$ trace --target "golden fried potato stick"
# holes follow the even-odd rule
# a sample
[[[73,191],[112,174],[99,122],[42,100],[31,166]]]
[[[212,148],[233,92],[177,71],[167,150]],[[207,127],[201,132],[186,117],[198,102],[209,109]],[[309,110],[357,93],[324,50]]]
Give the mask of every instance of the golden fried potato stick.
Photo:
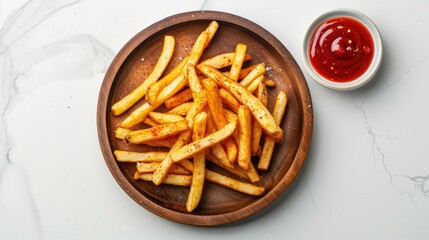
[[[191,130],[187,130],[187,131],[182,132],[179,136],[177,140],[170,150],[168,155],[164,158],[158,167],[154,172],[153,176],[152,181],[155,185],[160,185],[163,181],[163,180],[167,175],[170,169],[174,162],[172,160],[169,154],[173,151],[183,146],[188,143],[191,137]]]
[[[165,124],[172,123],[176,122],[185,121],[185,118],[179,115],[171,114],[167,113],[155,112],[150,112],[149,114],[150,118],[159,124]],[[147,117],[145,120],[148,119]]]
[[[187,103],[183,103],[176,107],[166,112],[166,113],[180,115],[185,117],[191,108],[193,104],[193,102],[185,102]]]
[[[198,37],[195,42],[189,55],[189,60],[188,58],[187,66],[191,65],[192,66],[196,65],[198,63],[201,56],[205,48],[205,46],[207,46],[209,40],[208,36],[209,37],[208,33],[205,31],[203,31]],[[185,67],[182,72],[183,73],[187,75],[187,67]]]
[[[207,101],[206,92],[205,90],[202,91],[193,93],[194,97],[194,101],[193,104],[187,114],[185,118],[189,128],[192,128],[193,126],[194,117],[198,114],[202,112],[207,105]]]
[[[222,145],[219,142],[211,147],[211,154],[225,167],[230,168],[234,168],[234,167],[230,162],[229,160],[226,152]],[[213,122],[211,117],[208,117],[206,135],[209,135],[215,132],[217,130],[216,129]]]
[[[178,186],[190,186],[192,182],[192,176],[188,175],[168,174],[167,175],[164,179],[163,178],[162,184],[166,184]],[[139,173],[137,170],[134,176],[134,179],[137,180],[152,181],[152,178],[153,174],[151,173]]]
[[[222,101],[222,103],[223,103],[229,107],[229,108],[235,112],[237,112],[240,105],[241,105],[240,102],[227,91],[225,89],[221,88],[220,90],[219,88],[219,94]]]
[[[253,81],[253,80],[262,75],[266,72],[265,65],[264,63],[260,63],[252,69],[248,75],[240,81],[240,84],[245,87],[248,87]]]
[[[177,138],[178,137],[172,136],[174,137],[170,137],[162,139],[145,142],[142,143],[142,144],[154,147],[166,147],[171,148],[174,144]],[[132,130],[119,127],[118,127],[115,132],[115,137],[122,140],[125,140],[127,136]]]
[[[246,173],[247,173],[249,180],[253,183],[260,181],[260,177],[254,165],[252,164],[254,163],[250,163],[249,166],[249,168]]]
[[[146,101],[152,104],[155,102],[161,90],[167,86],[178,77],[181,73],[188,60],[188,57],[185,57],[174,69],[161,79],[151,85],[146,96]]]
[[[178,162],[193,155],[198,152],[206,149],[222,141],[228,137],[232,135],[237,126],[237,122],[231,122],[221,129],[197,141],[188,144],[178,149],[171,152],[170,155],[173,161]]]
[[[264,171],[268,170],[268,169],[271,159],[272,154],[274,150],[275,145],[275,141],[270,137],[266,137],[265,140],[262,150],[261,156],[257,167],[259,171],[260,170],[264,170]],[[280,125],[286,109],[286,107],[288,100],[286,95],[284,91],[280,91],[277,96],[273,111],[273,116],[277,125]]]
[[[115,131],[115,138],[122,139],[120,140],[125,140],[126,136],[128,136],[131,131],[132,133],[132,130],[125,128],[118,127]]]
[[[194,65],[190,65],[189,63],[188,68],[188,75],[189,89],[191,90],[192,94],[194,94],[203,90],[200,80],[197,75]]]
[[[238,110],[238,128],[239,132],[238,153],[237,160],[238,164],[241,168],[245,170],[249,170],[249,165],[251,165],[251,145],[250,147],[251,139],[251,114],[249,109],[247,106],[241,105]]]
[[[211,66],[217,69],[219,69],[227,67],[232,65],[234,59],[235,53],[236,52],[232,52],[230,53],[226,53],[214,56],[214,57],[207,59],[199,63],[198,65],[206,65]],[[246,54],[243,60],[244,61],[248,61],[252,60],[252,57],[250,55]]]
[[[215,82],[209,78],[201,81],[203,85],[206,90],[207,99],[207,103],[209,108],[211,117],[217,129],[220,129],[225,126],[229,122],[227,122],[223,108],[222,101],[220,97],[218,88]],[[227,138],[225,141],[225,149],[227,153],[230,163],[235,162],[237,155],[238,149],[237,151],[237,146],[233,138]]]
[[[212,21],[206,29],[205,31],[207,32],[208,36],[208,41],[206,41],[206,45],[203,47],[207,47],[210,42],[214,36],[219,26],[219,25],[216,21]]]
[[[229,92],[238,100],[244,105],[248,106],[252,114],[262,127],[267,135],[268,135],[274,139],[278,142],[282,141],[283,134],[283,130],[275,123],[274,119],[268,109],[263,105],[261,101],[254,96],[244,87],[240,84],[230,79],[226,76],[217,70],[212,67],[203,65],[199,65],[198,68],[204,75],[216,81],[216,83],[223,87]]]
[[[246,77],[257,65],[256,63],[255,65],[249,66],[251,67],[243,68],[242,68],[239,74],[238,79],[240,80]]]
[[[249,84],[247,88],[249,92],[254,93],[257,89],[260,83],[262,83],[262,81],[264,78],[264,76],[262,75],[256,78]]]
[[[234,190],[240,192],[244,193],[249,195],[258,196],[262,195],[265,191],[265,187],[255,186],[255,185],[239,181],[216,172],[208,169],[206,169],[206,173],[205,177],[208,181]],[[192,162],[186,159],[183,160],[179,163],[186,169],[192,172],[193,170],[193,166]]]
[[[133,131],[128,134],[125,140],[129,143],[135,144],[139,144],[150,141],[157,140],[165,138],[176,135],[188,129],[187,125],[185,121],[182,121],[178,122],[160,125],[153,127],[150,128]]]
[[[247,50],[247,46],[244,44],[241,43],[237,44],[234,57],[229,74],[229,77],[234,80],[237,81],[243,64],[245,55]]]
[[[269,79],[265,77],[264,78],[262,81],[263,85],[264,84],[268,87],[275,87],[276,85],[276,83],[272,80]]]
[[[204,184],[205,174],[205,154],[204,150],[194,154],[193,159],[193,175],[192,182],[186,203],[186,207],[188,212],[192,212],[196,208],[199,203],[201,199]],[[206,112],[200,112],[195,118],[193,128],[193,138],[192,136],[193,141],[197,141],[204,138],[206,128],[207,116]]]
[[[145,118],[143,121],[143,123],[144,123],[149,126],[154,127],[160,125],[160,124],[149,118]]]
[[[186,78],[182,75],[180,75],[177,78],[164,88],[161,90],[155,103],[151,104],[147,102],[142,105],[134,111],[121,123],[121,127],[130,128],[143,121],[151,111],[153,111],[165,102],[165,101],[173,96],[185,86],[187,82]]]
[[[159,167],[160,163],[161,162],[142,163],[140,163],[138,162],[136,167],[138,172],[143,173],[152,173]],[[169,170],[168,173],[171,174],[190,175],[191,173],[180,165],[176,164],[173,164]]]
[[[260,145],[260,141],[262,134],[262,128],[259,123],[254,121],[252,128],[251,148],[252,155],[256,155],[258,151]],[[266,108],[267,107],[268,101],[268,94],[266,86],[263,84],[259,84],[257,91],[255,95],[263,104]]]
[[[162,52],[154,68],[150,74],[142,84],[141,84],[134,90],[126,96],[119,101],[114,104],[111,109],[113,114],[116,116],[121,114],[127,110],[132,106],[146,94],[149,88],[153,83],[157,81],[164,71],[171,59],[174,53],[175,41],[174,37],[166,35],[164,38],[164,44]]]
[[[222,163],[211,153],[206,155],[206,159],[211,162],[225,170],[240,178],[247,180],[250,180],[248,176],[247,172],[242,169],[238,167],[227,167]]]
[[[160,162],[169,154],[166,152],[157,151],[151,152],[137,152],[129,151],[115,150],[114,153],[115,157],[118,162],[140,162],[149,163],[156,162]]]
[[[164,103],[167,109],[172,109],[182,104],[191,100],[192,100],[192,93],[191,89],[188,88],[184,90],[173,96],[165,101],[165,103]]]

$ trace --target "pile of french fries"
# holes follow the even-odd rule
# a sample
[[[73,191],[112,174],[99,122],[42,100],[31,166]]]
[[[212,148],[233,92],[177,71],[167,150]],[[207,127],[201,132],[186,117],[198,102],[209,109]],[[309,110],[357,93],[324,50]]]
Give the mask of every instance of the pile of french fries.
[[[224,53],[200,62],[201,56],[215,34],[219,26],[214,20],[197,38],[189,54],[169,73],[163,74],[174,53],[175,41],[174,36],[165,36],[163,49],[159,58],[151,73],[143,83],[112,106],[111,111],[116,116],[122,114],[144,97],[144,103],[129,114],[115,131],[115,137],[123,140],[130,144],[144,144],[156,147],[167,147],[169,151],[135,152],[117,150],[113,151],[118,162],[136,162],[135,180],[152,181],[155,185],[166,184],[190,187],[186,208],[191,213],[198,205],[202,196],[205,180],[247,194],[258,196],[264,194],[265,188],[256,184],[260,179],[258,171],[268,170],[275,143],[283,140],[283,130],[279,127],[286,109],[287,97],[283,90],[278,93],[273,111],[269,112],[267,108],[268,100],[267,87],[275,87],[275,82],[264,76],[266,69],[263,62],[243,69],[243,64],[252,59],[245,44],[238,43],[234,52]],[[237,178],[233,178],[206,168],[206,160],[218,165]],[[145,123],[149,128],[135,129],[136,124]],[[162,104],[169,110],[164,112],[156,111]],[[257,163],[252,163],[252,157],[260,157]]]

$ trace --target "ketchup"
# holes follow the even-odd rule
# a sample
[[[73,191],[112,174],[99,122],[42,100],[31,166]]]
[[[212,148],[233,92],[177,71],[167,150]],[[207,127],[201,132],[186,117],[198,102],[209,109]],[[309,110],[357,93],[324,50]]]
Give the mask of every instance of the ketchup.
[[[328,20],[317,27],[310,41],[309,53],[310,57],[310,61],[316,71],[325,78],[335,82],[348,82],[356,79],[362,75],[368,68],[372,61],[374,53],[374,44],[371,34],[363,24],[354,19],[346,17],[336,17]]]

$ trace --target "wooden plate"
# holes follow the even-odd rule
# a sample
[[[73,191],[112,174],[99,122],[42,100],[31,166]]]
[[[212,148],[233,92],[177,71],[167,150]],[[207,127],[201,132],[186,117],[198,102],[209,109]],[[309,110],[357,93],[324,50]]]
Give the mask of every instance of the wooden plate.
[[[170,220],[186,224],[212,226],[233,222],[249,216],[261,210],[271,203],[288,188],[297,175],[303,164],[310,145],[313,121],[311,98],[306,81],[298,65],[285,47],[271,34],[261,27],[250,21],[237,16],[221,12],[206,11],[183,13],[169,17],[154,24],[137,34],[119,52],[108,69],[100,90],[97,113],[98,132],[101,149],[107,165],[115,179],[127,194],[139,204],[153,213]],[[186,211],[185,204],[189,189],[184,187],[168,186],[155,186],[151,182],[135,181],[133,177],[136,164],[116,162],[112,151],[118,149],[125,150],[146,151],[151,148],[143,146],[132,146],[114,138],[114,130],[118,125],[136,106],[121,116],[115,118],[110,111],[111,105],[127,94],[144,80],[152,70],[162,50],[163,36],[167,34],[174,36],[176,40],[176,49],[171,63],[166,72],[172,69],[190,50],[196,38],[212,20],[217,20],[220,26],[209,47],[205,50],[202,59],[226,52],[233,52],[237,43],[247,43],[248,53],[254,58],[250,64],[264,62],[269,70],[266,75],[277,83],[277,87],[269,89],[270,104],[269,109],[273,108],[274,99],[279,90],[285,90],[289,100],[286,113],[281,126],[284,131],[284,143],[276,146],[269,171],[261,173],[261,180],[258,184],[266,187],[266,193],[260,197],[250,196],[206,182],[202,199],[198,207],[191,214]]]

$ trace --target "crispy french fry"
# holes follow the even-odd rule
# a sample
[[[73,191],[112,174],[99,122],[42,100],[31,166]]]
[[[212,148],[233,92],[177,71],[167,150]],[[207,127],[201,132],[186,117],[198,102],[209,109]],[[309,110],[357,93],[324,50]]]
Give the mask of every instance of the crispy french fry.
[[[188,197],[186,204],[186,209],[187,207],[188,212],[192,212],[197,206],[201,199],[204,184],[205,174],[205,154],[204,150],[194,154],[193,163],[193,175],[191,187],[189,192]],[[195,117],[193,129],[193,141],[197,141],[203,138],[205,134],[207,118],[207,114],[205,112],[201,112]]]
[[[274,150],[275,144],[275,140],[270,137],[266,137],[265,140],[262,150],[261,156],[257,167],[259,171],[260,170],[268,170],[268,169],[271,159],[272,154]],[[280,125],[286,109],[286,107],[288,100],[286,95],[284,91],[280,91],[277,96],[273,111],[273,116],[277,125]]]
[[[222,101],[222,103],[223,103],[229,107],[229,108],[235,112],[237,112],[240,105],[241,105],[240,102],[227,91],[225,89],[221,88],[220,90],[219,88],[219,94]]]
[[[205,47],[207,47],[211,40],[214,36],[219,26],[219,25],[216,21],[212,21],[206,29],[205,31],[207,32],[208,36],[208,41],[206,43]]]
[[[257,120],[267,134],[278,142],[282,142],[283,131],[280,127],[276,125],[274,119],[271,114],[258,98],[254,96],[245,88],[240,84],[230,79],[226,76],[217,70],[212,67],[203,65],[199,65],[198,68],[204,75],[213,79],[218,84],[224,88],[229,92],[238,100],[243,104],[249,107],[250,110],[255,119]]]
[[[187,103],[183,103],[176,107],[168,111],[167,113],[172,114],[180,115],[185,117],[191,108],[193,104],[193,102],[185,102]]]
[[[179,136],[177,140],[172,147],[169,152],[169,153],[162,161],[154,172],[152,179],[152,182],[156,185],[160,185],[163,181],[164,179],[167,175],[174,162],[172,160],[169,154],[173,151],[183,146],[188,143],[191,137],[191,132],[192,131],[189,130],[182,132]]]
[[[260,181],[260,177],[256,169],[253,164],[254,163],[250,163],[249,166],[249,168],[246,173],[247,173],[249,180],[253,183]]]
[[[167,86],[178,77],[181,73],[188,60],[188,57],[185,57],[173,70],[161,79],[151,85],[146,96],[146,101],[150,103],[151,104],[153,104],[156,100],[160,91]]]
[[[276,82],[275,82],[272,80],[265,77],[264,78],[262,81],[262,83],[268,87],[274,87],[276,86]]]
[[[222,145],[219,142],[211,147],[211,154],[224,166],[228,168],[234,168],[234,167],[230,162],[229,160],[226,152]],[[206,134],[209,135],[215,132],[217,130],[216,129],[211,118],[209,117],[207,121],[207,129]]]
[[[170,148],[173,146],[177,139],[177,136],[171,136],[173,137],[169,137],[157,140],[149,141],[141,143],[141,144],[153,147],[163,147]]]
[[[209,37],[208,33],[205,31],[203,31],[198,37],[195,42],[189,55],[187,66],[191,65],[192,66],[196,65],[198,63],[201,56],[204,50],[208,43]],[[186,75],[187,69],[187,68],[184,68],[183,71]]]
[[[236,128],[237,124],[236,122],[231,122],[221,129],[197,141],[188,144],[178,149],[171,152],[170,155],[174,162],[178,162],[193,155],[198,152],[206,149],[222,141],[228,137],[232,135],[232,134]]]
[[[232,53],[226,53],[214,56],[214,57],[207,59],[199,63],[199,65],[206,65],[211,66],[214,68],[219,69],[227,67],[232,65],[233,59],[234,61],[235,52],[230,52]],[[248,61],[252,60],[251,56],[247,54],[246,54],[243,60],[244,61]]]
[[[132,130],[125,128],[118,127],[115,131],[115,138],[122,139],[120,140],[124,140],[129,133],[133,131]]]
[[[237,180],[234,179],[223,175],[211,170],[207,169],[206,170],[205,179],[213,183],[232,189],[236,191],[244,193],[249,195],[258,196],[262,195],[265,191],[264,187],[257,186]],[[192,162],[186,159],[185,159],[180,162],[180,163],[184,168],[192,172],[193,170],[193,166]]]
[[[185,119],[185,118],[179,115],[165,113],[157,112],[150,112],[149,115],[151,119],[152,119],[159,124],[165,124],[177,122],[184,121]],[[147,117],[145,120],[148,119]]]
[[[249,170],[249,166],[251,163],[251,149],[250,145],[251,133],[251,116],[249,108],[247,106],[241,105],[238,111],[238,128],[239,132],[238,153],[237,160],[238,164],[241,168],[245,170]]]
[[[192,93],[191,89],[188,88],[180,92],[176,95],[166,100],[165,103],[164,103],[168,110],[176,107],[182,104],[191,100],[192,100]]]
[[[194,119],[194,117],[198,114],[203,111],[207,104],[206,92],[204,89],[203,91],[194,93],[194,100],[193,104],[187,114],[185,118],[189,128],[192,128]]]
[[[115,150],[114,153],[115,157],[118,162],[143,162],[147,163],[154,162],[160,162],[166,157],[168,153],[166,152],[162,152],[158,151],[154,152],[139,152],[127,151]]]
[[[238,121],[238,117],[237,114],[227,109],[225,109],[224,108],[225,116],[228,122]],[[238,109],[237,110],[238,112]]]
[[[153,105],[147,102],[142,105],[134,111],[121,123],[121,127],[130,128],[143,121],[151,111],[153,111],[165,102],[169,98],[173,96],[185,86],[187,82],[185,77],[182,75],[180,75],[166,87],[162,89],[158,96],[157,100]]]
[[[221,129],[223,127],[228,123],[226,119],[225,114],[223,110],[222,102],[220,97],[218,88],[215,82],[210,79],[205,79],[201,82],[206,90],[207,99],[207,103],[209,108],[211,117],[217,129]],[[228,157],[228,158],[231,163],[235,162],[237,155],[238,149],[237,151],[237,146],[233,138],[227,138],[225,142],[225,147]]]
[[[242,68],[239,74],[238,80],[239,78],[239,80],[244,78],[258,65],[256,64],[249,67],[245,68]]]
[[[254,92],[258,87],[260,83],[261,83],[264,78],[264,76],[262,75],[254,79],[251,83],[247,88],[249,92],[254,93]]]
[[[136,144],[140,144],[149,141],[161,139],[171,136],[176,135],[188,129],[187,125],[185,121],[160,125],[146,129],[138,130],[130,132],[127,136],[126,139],[128,143]]]
[[[240,84],[245,87],[248,87],[253,81],[253,80],[262,75],[266,72],[265,65],[264,63],[260,63],[254,68],[250,72],[247,76],[240,81]]]
[[[143,123],[144,123],[149,126],[154,127],[160,124],[156,122],[149,118],[145,118],[143,121]]]
[[[137,163],[137,171],[141,173],[152,173],[159,167],[160,163],[158,162],[153,162],[149,163]],[[181,166],[177,164],[173,164],[167,173],[172,174],[188,175],[191,173],[190,172]],[[152,177],[153,179],[153,174]]]
[[[188,77],[189,87],[192,93],[194,94],[203,90],[203,88],[195,70],[195,69],[194,65],[188,65]]]
[[[206,159],[211,162],[225,170],[240,178],[248,180],[250,180],[248,176],[247,172],[242,169],[238,167],[227,167],[217,159],[218,158],[211,153],[206,155]]]
[[[240,44],[237,44],[235,52],[234,59],[232,63],[229,75],[230,78],[236,81],[237,81],[240,73],[241,68],[243,64],[245,55],[246,54],[247,46],[244,44],[238,43]]]
[[[164,179],[163,178],[162,184],[166,184],[180,186],[190,186],[192,182],[192,176],[188,175],[168,174],[167,175]],[[147,181],[152,181],[152,178],[153,174],[151,173],[139,173],[137,170],[137,175],[136,173],[134,177],[137,181],[138,179],[142,180]]]
[[[253,124],[252,129],[251,148],[252,155],[256,155],[260,146],[260,141],[262,134],[262,128],[258,122],[254,121]],[[265,107],[267,107],[268,101],[268,94],[266,86],[263,84],[259,84],[256,94],[256,96],[262,103]]]
[[[167,66],[174,52],[175,42],[174,37],[170,36],[165,36],[163,49],[161,55],[158,60],[153,70],[150,75],[146,79],[145,81],[129,94],[113,105],[111,109],[113,114],[116,116],[121,114],[127,110],[132,106],[146,94],[150,86],[159,79],[163,72]]]

